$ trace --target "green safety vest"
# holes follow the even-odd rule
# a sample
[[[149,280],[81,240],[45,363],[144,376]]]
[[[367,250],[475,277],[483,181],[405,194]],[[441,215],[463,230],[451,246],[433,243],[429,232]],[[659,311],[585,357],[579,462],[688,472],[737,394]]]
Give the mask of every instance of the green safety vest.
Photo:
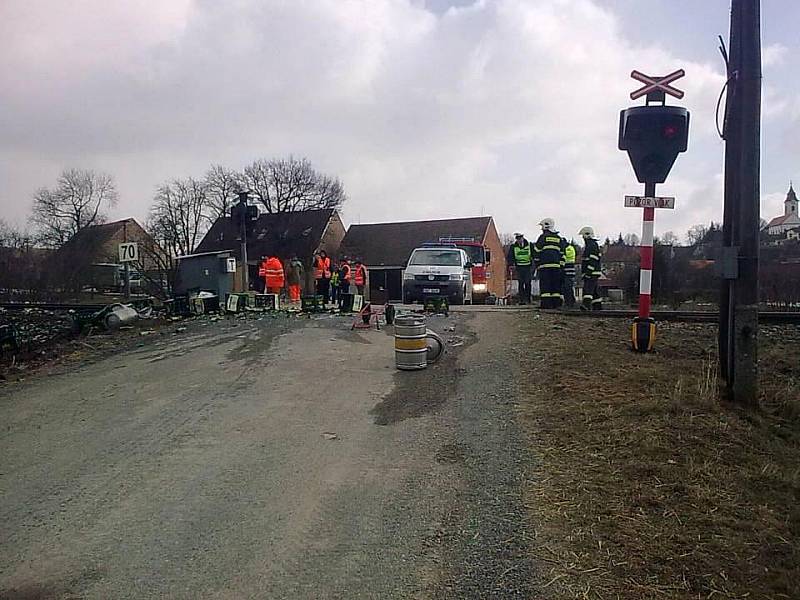
[[[515,263],[519,266],[530,266],[532,263],[532,255],[530,242],[521,247],[517,243],[513,244]]]
[[[570,243],[565,250],[565,262],[569,264],[570,263],[575,263],[576,259],[576,251],[574,247]]]

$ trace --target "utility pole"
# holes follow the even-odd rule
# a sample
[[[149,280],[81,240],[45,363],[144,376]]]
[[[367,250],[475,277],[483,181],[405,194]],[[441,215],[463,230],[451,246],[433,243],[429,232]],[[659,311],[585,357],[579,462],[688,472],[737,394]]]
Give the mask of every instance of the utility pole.
[[[758,400],[758,377],[757,366],[759,290],[758,273],[760,206],[760,140],[761,72],[760,0],[732,0],[731,10],[725,128],[726,151],[725,156],[725,187],[722,261],[724,278],[720,302],[720,368],[730,399],[741,404],[756,407]]]

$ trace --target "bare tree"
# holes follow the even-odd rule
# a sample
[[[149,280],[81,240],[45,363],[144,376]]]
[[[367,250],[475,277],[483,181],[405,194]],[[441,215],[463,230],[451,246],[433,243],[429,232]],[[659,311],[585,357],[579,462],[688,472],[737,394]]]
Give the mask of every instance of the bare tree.
[[[182,180],[175,179],[159,186],[155,196],[148,221],[151,233],[167,253],[174,257],[191,253],[202,239],[207,227],[208,199],[204,182],[191,178]]]
[[[500,233],[499,236],[502,245],[505,247],[509,246],[515,242],[514,234],[505,232],[507,233]]]
[[[691,227],[687,232],[687,241],[690,246],[694,246],[698,244],[703,241],[709,231],[708,227],[702,224],[698,224]]]
[[[21,296],[32,299],[43,290],[44,260],[44,250],[32,246],[30,233],[8,223],[0,218],[0,292],[12,298],[17,298]]]
[[[161,298],[168,298],[174,286],[176,267],[175,253],[162,246],[163,239],[157,239],[160,225],[150,217],[144,227],[151,235],[138,242],[139,250],[139,260],[133,264],[144,281],[147,292]]]
[[[18,249],[26,247],[30,245],[31,237],[29,233],[8,223],[4,220],[0,218],[0,247]]]
[[[640,246],[640,240],[638,235],[634,233],[629,233],[624,236],[624,241],[625,245],[632,246]]]
[[[220,165],[212,165],[204,177],[209,214],[208,219],[212,223],[220,217],[225,216],[236,199],[238,193],[243,187],[243,175],[237,172]]]
[[[34,195],[33,211],[30,220],[35,229],[38,242],[49,247],[59,247],[79,231],[89,226],[104,222],[106,217],[104,213],[105,209],[116,204],[119,195],[111,175],[90,170],[68,169],[63,171],[54,189],[40,188]]]
[[[245,168],[243,176],[243,184],[254,196],[268,213],[280,213],[306,210],[340,208],[346,199],[343,187],[340,181],[336,178],[317,172],[305,158],[297,160],[293,156],[286,159],[267,160],[263,159],[256,160]]]
[[[675,246],[679,244],[679,239],[677,235],[672,231],[666,231],[660,238],[660,242],[665,245]]]

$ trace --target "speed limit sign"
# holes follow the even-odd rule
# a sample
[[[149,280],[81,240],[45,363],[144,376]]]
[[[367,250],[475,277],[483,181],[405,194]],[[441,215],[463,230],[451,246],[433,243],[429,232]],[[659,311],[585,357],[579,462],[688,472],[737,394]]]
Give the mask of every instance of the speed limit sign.
[[[119,244],[119,260],[121,263],[130,262],[135,262],[139,260],[138,245],[136,242],[125,242]]]

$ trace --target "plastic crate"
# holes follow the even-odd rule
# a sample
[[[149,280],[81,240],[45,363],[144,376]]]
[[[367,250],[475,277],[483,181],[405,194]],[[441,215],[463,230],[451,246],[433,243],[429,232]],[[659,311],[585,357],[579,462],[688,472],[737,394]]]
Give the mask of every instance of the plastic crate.
[[[320,312],[325,310],[325,306],[324,297],[320,295],[301,296],[301,310],[309,312]]]
[[[254,302],[253,306],[257,309],[268,310],[279,310],[280,306],[280,297],[276,294],[256,294],[253,298]]]

